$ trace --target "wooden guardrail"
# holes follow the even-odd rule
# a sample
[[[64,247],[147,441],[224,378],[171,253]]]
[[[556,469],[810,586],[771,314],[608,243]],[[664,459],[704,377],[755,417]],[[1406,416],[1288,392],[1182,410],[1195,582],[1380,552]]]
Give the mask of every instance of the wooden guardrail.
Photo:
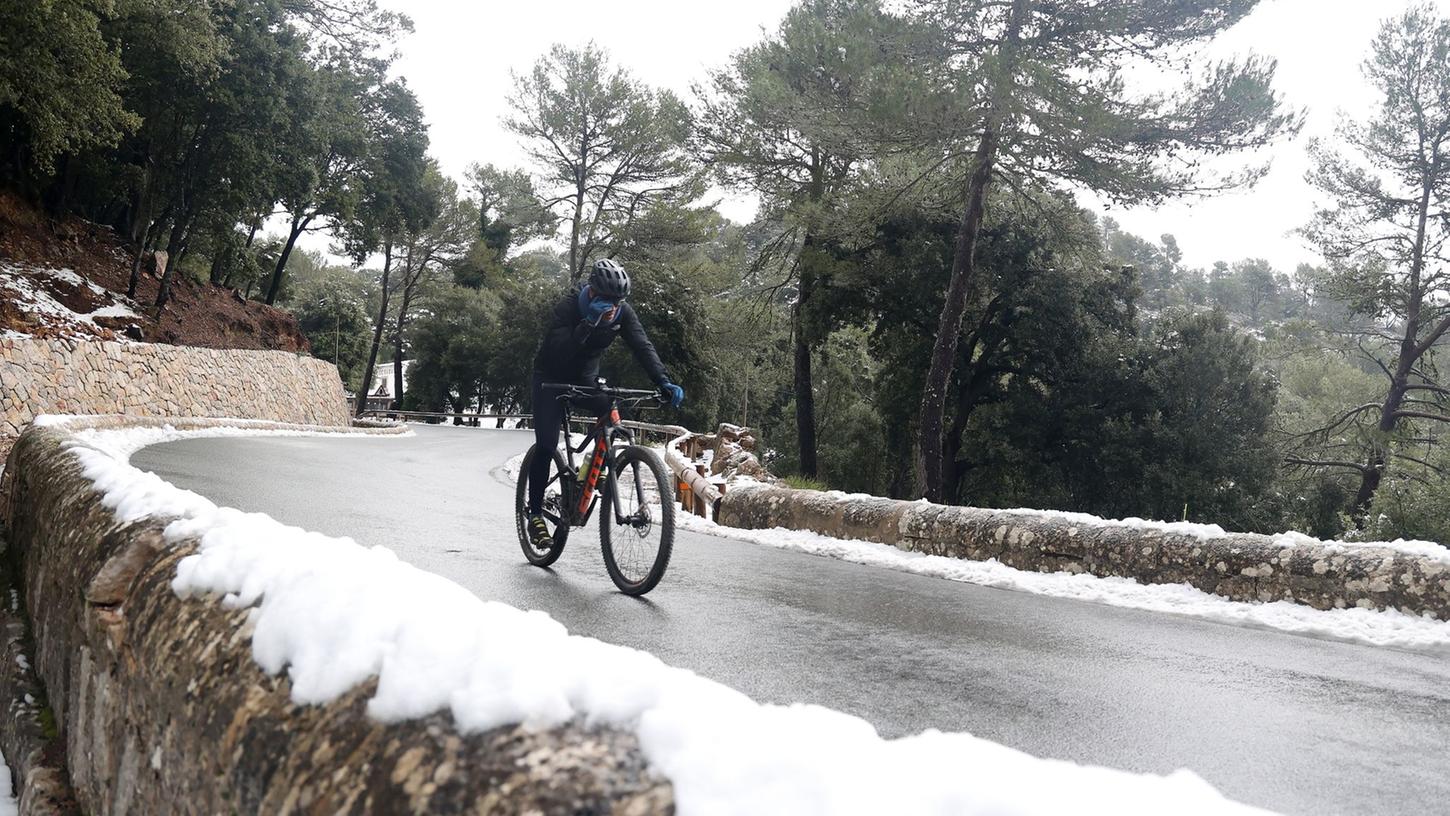
[[[643,433],[647,441],[652,434],[663,441],[666,463],[676,478],[676,496],[682,510],[703,517],[712,517],[724,492],[724,486],[713,483],[708,476],[704,465],[695,465],[679,449],[680,443],[697,434],[681,426],[625,421],[621,424],[631,429]]]

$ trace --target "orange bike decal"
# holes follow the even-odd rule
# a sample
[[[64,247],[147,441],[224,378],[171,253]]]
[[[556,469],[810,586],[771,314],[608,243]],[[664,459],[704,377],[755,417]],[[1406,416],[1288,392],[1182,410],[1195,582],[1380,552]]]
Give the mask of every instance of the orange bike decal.
[[[586,513],[601,472],[604,455],[605,440],[602,435],[597,443],[587,481],[582,492],[578,512],[581,517]]]

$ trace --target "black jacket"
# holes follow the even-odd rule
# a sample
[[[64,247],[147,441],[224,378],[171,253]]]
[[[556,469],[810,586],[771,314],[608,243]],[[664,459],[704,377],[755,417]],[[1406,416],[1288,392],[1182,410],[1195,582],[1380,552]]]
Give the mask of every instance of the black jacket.
[[[613,322],[592,326],[580,317],[578,305],[578,290],[577,286],[557,302],[553,310],[551,322],[535,358],[534,369],[546,381],[567,382],[592,385],[597,377],[602,357],[617,335],[622,335],[639,363],[657,385],[670,379],[631,305],[627,301],[621,304]]]

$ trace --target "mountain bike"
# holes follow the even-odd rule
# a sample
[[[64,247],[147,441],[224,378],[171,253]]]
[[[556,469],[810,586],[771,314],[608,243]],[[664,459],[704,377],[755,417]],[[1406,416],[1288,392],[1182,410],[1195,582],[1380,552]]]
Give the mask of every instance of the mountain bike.
[[[664,404],[658,392],[607,387],[602,380],[597,387],[547,383],[541,387],[562,401],[563,450],[542,451],[534,444],[522,461],[516,489],[516,520],[520,543],[528,562],[541,568],[552,564],[561,556],[572,528],[585,526],[602,500],[605,510],[600,514],[599,531],[605,565],[613,582],[624,594],[640,596],[654,588],[664,575],[672,552],[674,525],[671,481],[660,457],[653,450],[634,444],[633,433],[622,425],[619,412],[621,404],[636,408],[650,401]],[[531,463],[538,454],[552,457],[541,512],[551,528],[552,547],[536,549],[526,527]],[[607,399],[609,407],[577,447],[570,436],[570,409],[576,402],[600,406]],[[593,442],[593,453],[577,467],[574,458]]]

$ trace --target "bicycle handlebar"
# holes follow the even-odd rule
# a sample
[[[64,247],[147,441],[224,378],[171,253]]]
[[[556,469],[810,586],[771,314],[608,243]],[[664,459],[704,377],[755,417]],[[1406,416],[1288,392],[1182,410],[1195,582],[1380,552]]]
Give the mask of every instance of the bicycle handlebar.
[[[578,396],[585,397],[606,396],[614,398],[633,399],[663,398],[659,391],[619,388],[607,386],[587,386],[564,383],[544,383],[540,385],[543,390],[557,392],[561,396]]]

